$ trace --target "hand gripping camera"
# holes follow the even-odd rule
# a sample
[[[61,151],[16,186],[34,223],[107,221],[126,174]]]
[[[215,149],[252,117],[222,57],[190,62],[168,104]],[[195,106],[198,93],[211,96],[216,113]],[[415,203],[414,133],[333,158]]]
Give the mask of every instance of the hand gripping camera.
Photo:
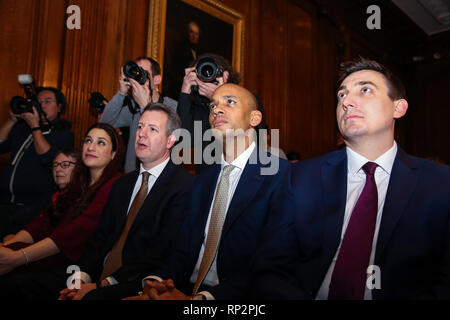
[[[197,64],[195,71],[200,81],[211,83],[218,84],[217,78],[223,76],[223,71],[217,64],[215,60],[211,57],[206,56],[200,59]],[[198,95],[198,89],[199,89],[197,85],[193,85],[191,88],[192,93]]]
[[[33,113],[32,107],[33,109],[33,105],[40,114],[42,112],[41,107],[38,101],[33,77],[28,74],[22,74],[18,76],[18,82],[24,86],[24,90],[25,92],[26,98],[19,96],[14,96],[11,100],[10,105],[11,109],[14,114],[20,114],[28,112]]]

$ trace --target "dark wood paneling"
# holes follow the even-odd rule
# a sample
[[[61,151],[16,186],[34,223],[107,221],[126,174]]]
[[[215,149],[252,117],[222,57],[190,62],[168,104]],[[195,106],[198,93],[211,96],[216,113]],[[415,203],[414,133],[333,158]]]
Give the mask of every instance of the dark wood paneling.
[[[382,6],[385,30],[370,32],[364,28],[368,0],[333,1],[329,0],[221,0],[222,3],[241,13],[245,18],[243,85],[259,95],[266,111],[267,121],[271,128],[280,129],[280,147],[286,151],[294,148],[306,159],[335,149],[338,135],[335,122],[335,82],[339,63],[358,55],[370,56],[390,65],[407,80],[407,92],[412,92],[409,111],[406,118],[398,123],[398,140],[408,151],[423,156],[436,155],[449,163],[447,133],[448,103],[443,94],[449,86],[449,70],[442,67],[446,62],[435,61],[434,67],[412,65],[405,57],[417,48],[426,48],[425,36],[405,18],[397,19],[399,12],[393,6],[376,0]],[[88,126],[97,120],[89,111],[87,100],[91,91],[100,91],[109,99],[116,93],[120,68],[125,61],[146,54],[149,0],[70,0],[1,0],[0,5],[0,61],[2,89],[0,96],[2,103],[0,110],[0,123],[8,117],[10,97],[23,93],[23,89],[17,84],[17,73],[32,73],[39,85],[60,86],[68,98],[69,108],[65,117],[73,122],[77,144]],[[69,2],[81,7],[81,30],[68,30],[65,26]],[[434,37],[433,48],[438,48]],[[396,36],[399,32],[407,36]]]

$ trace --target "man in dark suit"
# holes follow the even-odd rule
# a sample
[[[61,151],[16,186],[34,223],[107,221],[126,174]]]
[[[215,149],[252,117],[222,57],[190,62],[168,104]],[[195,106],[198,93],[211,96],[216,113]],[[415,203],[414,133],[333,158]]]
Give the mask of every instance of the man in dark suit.
[[[255,296],[274,299],[368,299],[450,299],[450,168],[406,154],[394,141],[394,122],[406,113],[408,106],[402,84],[392,73],[379,63],[361,58],[343,65],[337,94],[338,102],[336,111],[338,126],[347,148],[313,159],[304,161],[293,167],[291,194],[285,196],[294,203],[276,217],[265,233],[263,249],[259,252],[255,270],[256,281]]]
[[[4,286],[2,292],[10,297],[20,296],[31,299],[57,298],[61,289],[60,299],[81,299],[87,293],[99,287],[111,286],[130,280],[121,276],[120,267],[126,264],[136,262],[149,252],[156,256],[168,254],[172,249],[172,243],[183,220],[188,191],[193,178],[189,173],[173,164],[170,159],[170,150],[176,140],[174,131],[180,127],[180,119],[174,110],[162,104],[154,104],[146,107],[139,121],[135,145],[136,154],[142,163],[139,169],[117,180],[111,191],[97,230],[89,241],[85,251],[78,262],[79,272],[73,273],[71,280],[56,273],[40,273],[13,280],[9,285],[10,292]],[[78,287],[64,289],[67,283]]]
[[[261,232],[290,167],[288,162],[273,156],[268,157],[272,171],[267,164],[262,163],[262,151],[256,145],[253,129],[261,122],[261,113],[257,108],[255,96],[244,88],[234,84],[224,84],[215,91],[212,97],[209,120],[215,136],[221,143],[223,147],[221,163],[212,166],[196,176],[191,193],[186,221],[181,229],[174,254],[159,268],[150,268],[142,283],[145,287],[141,296],[133,299],[242,299],[248,297],[251,260],[258,244]]]

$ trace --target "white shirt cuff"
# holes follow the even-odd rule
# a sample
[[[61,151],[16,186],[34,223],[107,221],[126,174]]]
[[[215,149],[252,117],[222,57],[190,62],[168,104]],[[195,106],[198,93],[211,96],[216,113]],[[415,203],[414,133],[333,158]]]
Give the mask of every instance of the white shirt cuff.
[[[210,293],[207,291],[200,291],[202,292],[198,292],[197,295],[203,295],[206,299],[207,300],[215,300],[214,296]]]
[[[115,277],[110,276],[108,276],[108,277],[104,279],[111,285],[116,285],[120,283],[114,278]]]
[[[152,275],[145,277],[142,281],[142,288],[144,288],[146,280],[155,280],[161,282],[163,281],[163,279],[159,277],[154,275]]]

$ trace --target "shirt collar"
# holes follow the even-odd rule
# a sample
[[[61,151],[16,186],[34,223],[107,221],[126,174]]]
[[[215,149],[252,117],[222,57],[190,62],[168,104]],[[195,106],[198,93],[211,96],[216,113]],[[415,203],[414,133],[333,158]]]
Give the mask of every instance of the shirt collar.
[[[146,171],[156,178],[158,178],[162,172],[169,161],[170,159],[170,157],[169,156],[166,160],[159,164],[155,166],[148,170],[145,170],[142,165],[142,162],[140,165],[140,174],[141,174]]]
[[[398,148],[396,143],[394,140],[393,146],[387,151],[379,157],[374,161],[380,168],[390,175],[392,170],[393,165]],[[353,175],[357,174],[364,164],[370,161],[363,156],[357,153],[347,146],[346,148],[348,163],[348,172]]]
[[[231,164],[236,167],[242,170],[243,170],[249,158],[256,146],[255,142],[253,141],[249,147],[235,159],[233,160]],[[224,156],[222,152],[221,159],[221,164],[222,168],[227,165],[229,165],[230,164],[225,161]]]

